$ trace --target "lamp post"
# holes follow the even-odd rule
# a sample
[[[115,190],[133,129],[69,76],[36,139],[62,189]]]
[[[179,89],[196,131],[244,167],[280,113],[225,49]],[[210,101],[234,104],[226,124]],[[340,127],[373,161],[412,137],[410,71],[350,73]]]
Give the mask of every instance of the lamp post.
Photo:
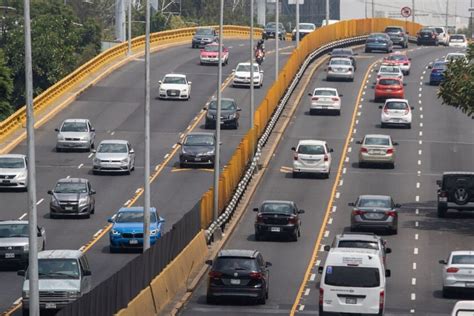
[[[299,45],[300,38],[299,29],[300,18],[299,5],[299,0],[296,0],[296,47],[300,46]]]
[[[132,0],[128,0],[128,48],[127,55],[130,56],[131,54],[131,22],[132,16],[131,12],[132,8]]]
[[[330,11],[329,4],[330,6],[329,0],[326,0],[326,26],[329,25]]]
[[[279,72],[279,26],[279,0],[277,0],[275,1],[276,9],[275,8],[276,16],[276,21],[275,40],[276,44],[275,49],[275,80],[279,79],[278,78]]]
[[[250,128],[253,128],[254,124],[254,84],[253,86],[254,71],[253,66],[254,68],[254,0],[250,0],[250,75],[251,79],[250,90]],[[253,147],[252,149],[252,154],[253,152]]]
[[[145,46],[145,111],[144,115],[145,121],[145,154],[144,177],[144,217],[143,222],[144,228],[143,251],[144,253],[150,246],[150,0],[146,0],[146,7]]]

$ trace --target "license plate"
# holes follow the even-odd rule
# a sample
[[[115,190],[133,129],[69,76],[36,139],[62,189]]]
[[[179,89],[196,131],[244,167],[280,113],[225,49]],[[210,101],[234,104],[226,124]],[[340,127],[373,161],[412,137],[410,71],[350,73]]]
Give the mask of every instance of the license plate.
[[[67,206],[66,205],[65,210],[69,211],[73,210],[73,207],[69,206]]]
[[[369,152],[372,154],[379,155],[384,154],[384,152],[380,150],[373,150]]]
[[[281,228],[279,227],[271,227],[271,232],[280,232],[281,230]]]
[[[171,93],[172,96],[176,96],[178,94],[174,92]]]
[[[390,89],[386,89],[386,92],[392,92],[392,90]]]
[[[5,253],[5,258],[7,259],[11,258],[15,258],[15,254],[13,253]]]
[[[346,297],[346,304],[355,304],[357,303],[357,299],[355,298],[350,297]]]
[[[4,180],[1,182],[6,183],[10,183],[10,180]]]
[[[447,197],[440,197],[439,200],[441,202],[447,202]]]
[[[46,309],[54,309],[56,308],[56,304],[54,303],[46,303],[45,306]]]
[[[474,282],[466,282],[465,286],[468,287],[474,287]]]
[[[129,244],[136,245],[134,244],[138,244],[138,240],[134,239],[133,239],[129,241]]]
[[[240,285],[240,279],[231,279],[230,282],[232,285]]]
[[[379,219],[383,218],[384,214],[374,213],[367,213],[364,215],[368,218],[373,219]]]
[[[201,161],[201,158],[195,158],[195,161]]]

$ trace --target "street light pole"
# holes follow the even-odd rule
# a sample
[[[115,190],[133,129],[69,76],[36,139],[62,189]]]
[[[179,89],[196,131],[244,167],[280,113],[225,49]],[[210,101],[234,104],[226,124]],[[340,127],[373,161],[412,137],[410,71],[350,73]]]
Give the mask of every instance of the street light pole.
[[[220,158],[221,118],[221,95],[222,73],[222,66],[223,32],[223,22],[224,0],[220,0],[220,15],[219,20],[218,61],[218,70],[217,93],[217,100],[216,123],[215,151],[214,174],[214,188],[213,192],[214,208],[214,221],[216,221],[219,215],[219,188],[220,166]],[[253,77],[251,80],[253,81]]]
[[[329,6],[330,6],[329,0],[326,0],[326,26],[329,25],[330,14],[330,10]]]
[[[275,1],[276,9],[276,25],[275,40],[276,44],[275,53],[275,80],[279,79],[278,78],[279,72],[279,0],[277,0]]]
[[[131,12],[132,8],[132,0],[128,0],[128,53],[127,53],[129,57],[131,54],[131,28],[132,20],[131,22],[132,16]]]
[[[254,0],[250,0],[250,75],[251,79],[250,90],[250,128],[253,128],[254,124],[254,86],[253,82],[254,74],[254,68],[253,70],[254,64],[254,29]],[[252,154],[253,152],[253,146],[252,148]]]
[[[446,0],[446,9],[445,20],[445,24],[447,30],[448,27],[448,20],[449,4],[449,0]]]
[[[374,0],[372,0],[372,16],[370,17],[374,18],[375,16],[375,5]]]
[[[300,38],[299,29],[300,18],[299,5],[299,0],[296,0],[296,47],[300,46],[299,45]]]
[[[412,0],[412,22],[415,23],[415,0]]]
[[[474,24],[473,17],[473,9],[474,11],[473,4],[473,0],[471,0],[470,3],[470,10],[471,8],[470,15],[470,24],[471,34],[471,38],[474,39],[474,29],[473,22]]]
[[[144,178],[144,218],[143,222],[144,228],[143,251],[144,253],[150,246],[150,0],[146,0],[146,31],[145,40],[146,38],[145,47],[145,111],[144,115],[145,121],[145,155]]]
[[[29,235],[29,250],[28,267],[29,289],[29,313],[33,316],[39,316],[39,295],[38,262],[37,237],[37,219],[36,196],[36,172],[35,149],[34,119],[33,104],[33,83],[32,68],[31,45],[30,3],[30,0],[24,0],[24,16],[25,50],[25,67],[26,97],[27,125],[28,169],[27,167],[28,179],[28,183],[27,187],[28,193],[28,213]]]

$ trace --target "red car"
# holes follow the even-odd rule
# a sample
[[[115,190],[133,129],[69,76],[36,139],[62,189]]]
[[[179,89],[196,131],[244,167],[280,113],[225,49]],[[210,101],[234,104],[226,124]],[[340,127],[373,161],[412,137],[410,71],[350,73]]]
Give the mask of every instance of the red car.
[[[404,90],[403,81],[398,78],[382,78],[377,80],[377,82],[375,86],[375,90],[374,101],[384,100],[390,98],[404,99]]]
[[[402,52],[395,52],[391,54],[384,58],[383,63],[383,64],[398,65],[401,69],[404,75],[409,75],[411,67],[411,58],[408,58],[406,54]]]
[[[218,55],[219,47],[218,43],[212,43],[205,46],[204,47],[204,48],[200,50],[200,63],[201,65],[206,64],[218,64]],[[223,66],[228,64],[229,54],[229,50],[225,47],[223,45],[222,57],[221,55],[222,62]]]

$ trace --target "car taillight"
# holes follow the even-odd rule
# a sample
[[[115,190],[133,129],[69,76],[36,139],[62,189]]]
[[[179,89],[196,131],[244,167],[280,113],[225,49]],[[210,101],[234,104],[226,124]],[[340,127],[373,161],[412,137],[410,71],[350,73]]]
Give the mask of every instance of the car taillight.
[[[386,154],[393,154],[393,150],[394,149],[390,148],[386,150]]]
[[[385,107],[383,110],[385,114],[389,114],[389,109]]]
[[[380,290],[379,305],[379,313],[382,313],[384,308],[384,294],[385,296],[383,289],[381,292]]]
[[[405,109],[404,115],[408,115],[409,113],[409,109],[407,109],[409,108]]]
[[[324,289],[322,288],[320,288],[319,293],[319,305],[322,306],[323,306],[324,296]]]
[[[447,197],[447,195],[448,195],[446,191],[440,191],[439,196],[442,197]]]
[[[263,279],[263,274],[259,272],[250,272],[249,274],[250,278],[255,280],[259,280]]]
[[[396,217],[396,212],[394,211],[388,211],[387,214],[387,216],[392,217]]]
[[[297,220],[298,221],[296,216],[292,216],[288,219],[288,223],[293,224],[297,224]]]
[[[447,268],[446,271],[448,273],[457,273],[459,270],[459,268],[453,267],[449,267],[451,268]]]
[[[408,66],[409,64],[410,63],[407,62],[403,63],[403,65]]]
[[[312,100],[316,101],[320,99],[317,97],[312,97]]]
[[[337,97],[332,97],[332,101],[339,101],[339,98]]]
[[[220,279],[222,277],[222,273],[217,271],[210,271],[208,275],[209,275],[210,278],[216,279]]]
[[[263,221],[263,215],[259,214],[258,214],[256,218],[256,222],[258,223],[262,223]]]
[[[328,71],[332,71],[332,68],[330,67],[328,67]]]
[[[296,153],[294,153],[294,159],[295,161],[298,160],[298,154]]]
[[[365,212],[360,210],[353,210],[352,213],[354,215],[360,215],[358,216],[365,214]]]
[[[324,160],[325,162],[329,161],[329,157],[326,153],[324,156]]]
[[[360,152],[365,153],[369,152],[368,151],[368,149],[364,147],[361,147],[360,150]]]

